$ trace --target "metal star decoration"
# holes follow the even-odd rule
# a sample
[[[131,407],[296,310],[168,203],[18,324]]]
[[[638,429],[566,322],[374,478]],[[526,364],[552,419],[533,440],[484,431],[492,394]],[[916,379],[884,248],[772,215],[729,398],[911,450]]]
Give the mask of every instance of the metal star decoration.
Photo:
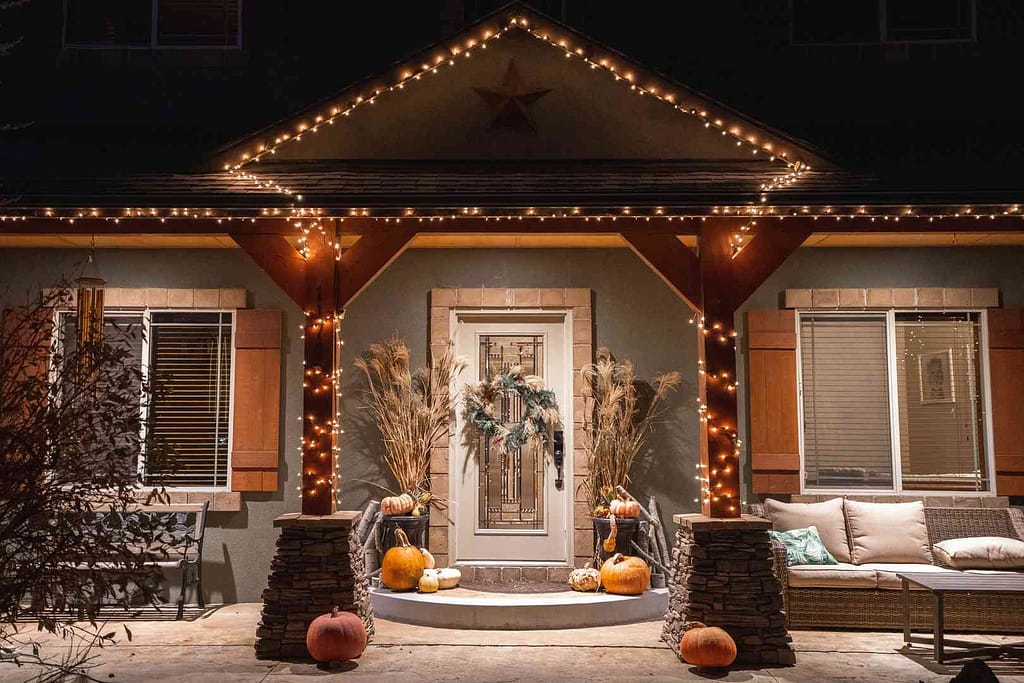
[[[491,129],[510,128],[523,131],[537,132],[527,108],[549,92],[550,88],[541,88],[525,85],[514,59],[510,59],[501,85],[497,87],[473,87],[474,91],[480,96],[491,109],[493,116]]]

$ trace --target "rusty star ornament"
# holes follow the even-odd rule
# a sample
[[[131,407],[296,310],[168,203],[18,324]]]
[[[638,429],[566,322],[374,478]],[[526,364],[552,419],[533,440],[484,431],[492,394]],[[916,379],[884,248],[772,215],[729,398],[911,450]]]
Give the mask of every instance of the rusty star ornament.
[[[541,88],[525,84],[514,59],[510,59],[501,85],[497,87],[473,87],[474,91],[480,96],[491,109],[493,116],[491,129],[506,128],[529,132],[536,132],[536,128],[528,110],[529,106],[551,91],[549,88]]]

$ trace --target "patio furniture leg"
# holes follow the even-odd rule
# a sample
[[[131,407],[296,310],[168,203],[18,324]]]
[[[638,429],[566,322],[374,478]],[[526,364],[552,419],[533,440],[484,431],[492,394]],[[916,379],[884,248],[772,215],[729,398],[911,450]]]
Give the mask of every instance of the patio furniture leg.
[[[933,637],[934,657],[939,664],[944,663],[944,594],[938,591],[934,591],[934,612]]]
[[[177,604],[177,613],[176,620],[183,620],[183,613],[185,596],[188,574],[188,567],[185,563],[181,565],[182,576],[180,592]]]
[[[907,578],[902,578],[902,605],[904,625],[904,643],[909,646],[911,639],[911,600],[909,582]]]
[[[201,608],[205,608],[205,602],[202,584],[202,566],[200,561],[195,567],[196,575],[197,605]]]

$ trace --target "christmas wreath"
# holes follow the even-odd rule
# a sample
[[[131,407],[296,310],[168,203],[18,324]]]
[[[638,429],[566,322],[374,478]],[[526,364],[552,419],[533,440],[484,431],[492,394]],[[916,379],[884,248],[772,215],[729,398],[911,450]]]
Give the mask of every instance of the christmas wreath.
[[[466,385],[464,392],[464,419],[480,433],[488,437],[507,452],[513,452],[529,443],[546,447],[549,441],[549,427],[560,424],[561,420],[555,394],[552,390],[544,388],[543,380],[539,376],[523,374],[521,366],[514,366],[504,373],[499,373],[489,381]],[[522,417],[516,424],[504,425],[495,405],[502,397],[512,393],[518,394],[523,404]]]

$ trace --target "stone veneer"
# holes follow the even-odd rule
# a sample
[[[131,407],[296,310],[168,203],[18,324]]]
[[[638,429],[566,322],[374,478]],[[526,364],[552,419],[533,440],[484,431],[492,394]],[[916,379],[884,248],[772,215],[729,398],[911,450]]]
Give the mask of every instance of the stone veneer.
[[[678,527],[675,546],[672,551],[669,602],[662,637],[677,653],[685,624],[694,621],[723,628],[735,639],[738,651],[736,663],[764,665],[791,665],[795,663],[795,655],[785,624],[781,587],[773,571],[773,555],[768,531],[770,524],[766,519],[746,515],[737,519],[714,519],[700,515],[674,515]]]
[[[573,468],[571,480],[566,471],[566,488],[571,484],[574,495],[573,518],[574,566],[583,567],[593,559],[593,529],[589,506],[581,485],[588,471],[587,455],[582,446],[583,421],[586,409],[582,393],[583,385],[578,371],[586,364],[593,361],[593,335],[592,290],[585,288],[453,288],[432,290],[430,302],[430,341],[432,354],[436,355],[442,352],[451,339],[450,319],[451,310],[487,310],[506,311],[515,309],[569,311],[573,313],[572,348],[573,384],[572,389]],[[432,450],[430,469],[431,490],[446,497],[449,490],[449,436],[446,432],[440,437]],[[428,547],[440,567],[449,565],[449,535],[455,527],[445,514],[431,514]],[[513,572],[521,568],[507,567],[506,572]],[[563,405],[562,416],[570,412]],[[494,572],[483,572],[489,577]]]
[[[371,640],[374,633],[374,623],[367,578],[364,572],[362,550],[352,530],[361,512],[338,512],[329,516],[313,516],[294,513],[280,516],[273,522],[281,531],[266,588],[263,593],[263,607],[256,635],[256,657],[262,659],[304,658],[309,656],[305,642],[307,628],[313,619],[332,610],[332,606],[359,614]]]

